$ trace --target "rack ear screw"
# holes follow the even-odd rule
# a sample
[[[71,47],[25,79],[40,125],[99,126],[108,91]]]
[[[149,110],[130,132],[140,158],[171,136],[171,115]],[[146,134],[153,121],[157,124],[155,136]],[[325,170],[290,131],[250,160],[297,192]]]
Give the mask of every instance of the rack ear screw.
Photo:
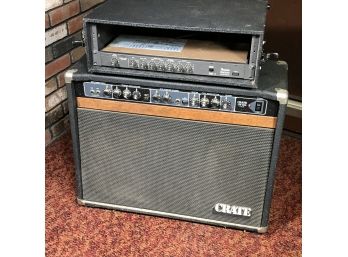
[[[270,10],[271,6],[270,4],[267,4],[267,10]]]
[[[85,45],[84,41],[82,40],[80,41],[73,41],[72,44],[74,46],[80,46],[84,47]]]

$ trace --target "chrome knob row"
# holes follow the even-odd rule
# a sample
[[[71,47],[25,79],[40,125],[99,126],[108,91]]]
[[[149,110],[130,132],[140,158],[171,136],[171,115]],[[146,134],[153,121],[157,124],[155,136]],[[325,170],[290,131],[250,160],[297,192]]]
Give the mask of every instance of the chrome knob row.
[[[121,96],[125,99],[130,99],[132,98],[134,100],[140,100],[142,96],[141,92],[136,89],[135,90],[133,93],[126,87],[123,91],[119,88],[117,87],[113,90],[107,88],[104,90],[104,94],[108,96],[112,96],[110,95],[113,94],[114,98],[120,98]],[[148,99],[148,94],[147,97]],[[145,95],[144,96],[145,98]]]
[[[107,85],[100,87],[99,85],[88,88],[90,95],[94,97],[103,97],[109,98],[131,100],[164,104],[173,105],[182,107],[186,106],[186,107],[218,109],[226,111],[233,110],[233,96],[222,96],[208,93],[188,92],[181,92],[177,90],[163,89],[147,89],[120,84],[113,86]]]
[[[170,62],[165,62],[161,61],[157,62],[155,61],[151,61],[147,64],[146,60],[142,60],[130,59],[128,64],[130,68],[147,70],[158,71],[172,72],[181,73],[193,73],[193,65],[188,63],[186,64]],[[111,60],[112,65],[115,66],[119,66],[119,61],[117,57],[113,56]]]

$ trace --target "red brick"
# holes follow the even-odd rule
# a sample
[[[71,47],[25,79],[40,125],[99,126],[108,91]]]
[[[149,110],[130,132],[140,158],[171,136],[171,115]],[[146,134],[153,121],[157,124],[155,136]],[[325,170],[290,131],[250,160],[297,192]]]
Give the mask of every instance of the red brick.
[[[85,14],[83,14],[69,20],[67,24],[68,24],[68,30],[69,34],[72,34],[81,29],[82,29],[83,25],[83,18]]]
[[[55,26],[55,25],[60,23],[75,15],[77,15],[80,11],[79,1],[77,0],[70,3],[64,5],[58,8],[53,10],[54,11],[49,12],[50,22],[51,22],[51,26]]]
[[[63,87],[65,84],[65,79],[64,74],[65,76],[66,71],[64,71],[62,72],[57,75],[58,87]]]
[[[45,9],[46,13],[47,11],[59,6],[61,6],[63,4],[63,0],[46,0],[45,3]]]
[[[48,29],[50,27],[49,18],[48,14],[45,14],[45,29]]]
[[[53,78],[51,79],[47,81],[46,80],[45,87],[45,96],[49,95],[50,94],[56,90],[57,88],[57,83],[55,78]]]
[[[45,46],[47,46],[67,36],[67,28],[66,23],[62,23],[62,24],[50,29],[45,32]]]
[[[74,63],[80,59],[85,53],[85,48],[83,47],[78,47],[74,49],[70,52],[71,54],[71,62]]]
[[[67,54],[62,56],[57,59],[56,59],[49,63],[45,66],[45,78],[46,80],[56,74],[65,69],[71,64],[70,60],[70,56],[68,52]]]
[[[67,100],[63,102],[62,101],[62,105],[64,114],[67,114],[69,111],[68,101]]]
[[[61,118],[64,116],[63,108],[62,105],[59,105],[53,109],[45,114],[45,127],[47,128],[49,127],[56,122]]]
[[[52,126],[51,129],[53,137],[54,138],[56,138],[65,132],[69,130],[69,117],[67,114],[66,116]]]
[[[46,97],[45,98],[45,112],[47,112],[51,110],[59,104],[63,102],[67,99],[67,94],[66,87],[62,87]]]

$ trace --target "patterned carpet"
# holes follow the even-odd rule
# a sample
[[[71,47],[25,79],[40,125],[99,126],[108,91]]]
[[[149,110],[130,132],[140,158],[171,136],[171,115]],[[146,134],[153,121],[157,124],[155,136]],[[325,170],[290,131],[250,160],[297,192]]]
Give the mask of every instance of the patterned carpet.
[[[277,168],[277,175],[270,217],[270,224],[268,233],[261,235],[243,231],[149,216],[109,210],[83,207],[77,204],[75,198],[75,181],[71,139],[71,135],[67,134],[49,146],[46,151],[46,256],[88,257],[135,256],[232,256],[238,257],[249,256],[265,256],[269,257],[294,256],[301,256],[302,243],[301,194],[301,140],[287,136],[283,136],[280,155]]]

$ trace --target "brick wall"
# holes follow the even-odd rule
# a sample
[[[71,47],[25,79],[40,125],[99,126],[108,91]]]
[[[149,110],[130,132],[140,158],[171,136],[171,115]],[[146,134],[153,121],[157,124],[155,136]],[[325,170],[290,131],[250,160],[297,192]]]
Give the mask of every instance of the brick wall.
[[[74,47],[72,44],[73,41],[81,40],[82,20],[85,15],[93,8],[105,0],[46,0],[45,13],[45,129],[45,140],[47,145],[57,138],[69,129],[69,124],[66,89],[64,79],[64,74],[72,64],[79,60],[85,53],[83,47]]]

